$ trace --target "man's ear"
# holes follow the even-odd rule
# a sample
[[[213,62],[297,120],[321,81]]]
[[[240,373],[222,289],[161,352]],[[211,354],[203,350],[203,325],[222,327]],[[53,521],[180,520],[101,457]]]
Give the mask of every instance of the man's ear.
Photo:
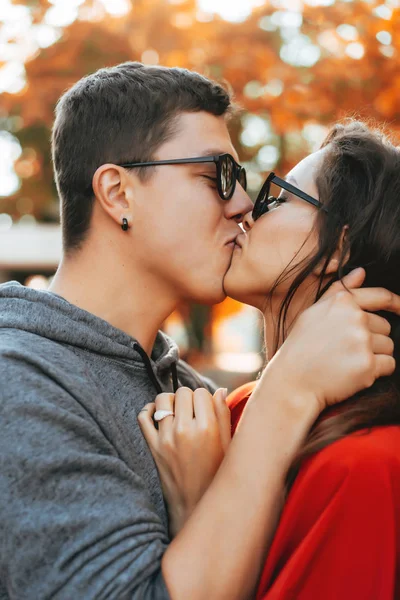
[[[347,232],[349,227],[347,225],[343,227],[342,231],[338,245],[327,266],[325,271],[325,275],[332,275],[338,272],[339,266],[340,258],[342,254],[343,248],[346,238]],[[320,276],[322,272],[322,268],[323,262],[314,269],[314,273],[316,276]],[[350,257],[350,252],[348,252],[343,263],[343,267],[347,263]]]
[[[133,219],[133,196],[132,181],[127,172],[124,168],[111,164],[104,164],[97,169],[93,177],[92,186],[97,200],[105,212],[120,226],[123,218],[127,218],[129,226]]]

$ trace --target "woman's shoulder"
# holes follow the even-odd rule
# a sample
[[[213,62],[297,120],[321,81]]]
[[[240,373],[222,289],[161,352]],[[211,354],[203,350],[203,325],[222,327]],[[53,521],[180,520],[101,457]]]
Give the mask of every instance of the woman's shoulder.
[[[243,411],[246,405],[248,400],[252,393],[256,385],[256,381],[247,383],[241,386],[235,390],[228,396],[227,400],[227,404],[231,412],[231,420],[232,432],[234,433],[241,417]]]
[[[361,489],[371,489],[371,485],[375,486],[392,479],[393,474],[399,483],[398,493],[400,493],[400,426],[378,426],[367,430],[361,430],[336,441],[318,452],[305,461],[294,484],[296,489],[324,486],[325,490],[334,489],[346,482],[352,482],[350,487],[356,485]]]
[[[395,555],[400,546],[400,426],[386,426],[358,432],[347,436],[329,445],[305,461],[287,497],[263,573],[257,598],[378,598],[394,598],[390,584],[394,581]],[[389,592],[381,597],[382,583],[387,579]]]
[[[354,432],[334,442],[318,452],[305,461],[297,479],[326,477],[326,473],[339,478],[348,475],[352,472],[357,471],[358,476],[369,478],[373,472],[382,472],[383,466],[387,470],[400,472],[400,426],[393,425],[389,426],[379,426]],[[252,381],[234,390],[227,398],[227,403],[231,413],[232,432],[234,433],[247,403],[258,381]]]
[[[400,426],[394,425],[388,426],[378,426],[368,429],[361,430],[348,435],[326,447],[315,455],[314,460],[322,464],[333,460],[336,464],[350,467],[361,462],[367,462],[371,465],[373,461],[381,465],[383,461],[394,459],[396,464],[400,464]]]
[[[247,401],[254,389],[256,385],[257,381],[252,381],[241,386],[233,391],[228,395],[227,402],[228,405],[231,410],[237,406],[240,402]]]

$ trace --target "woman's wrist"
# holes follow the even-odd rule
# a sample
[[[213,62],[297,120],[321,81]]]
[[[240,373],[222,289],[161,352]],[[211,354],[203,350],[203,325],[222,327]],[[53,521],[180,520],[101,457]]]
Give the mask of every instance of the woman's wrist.
[[[251,403],[255,403],[261,411],[263,406],[269,405],[269,410],[273,406],[287,418],[303,424],[310,428],[321,412],[321,403],[314,391],[304,386],[304,382],[299,382],[287,370],[283,371],[278,363],[271,362],[263,373],[254,390],[250,400]]]

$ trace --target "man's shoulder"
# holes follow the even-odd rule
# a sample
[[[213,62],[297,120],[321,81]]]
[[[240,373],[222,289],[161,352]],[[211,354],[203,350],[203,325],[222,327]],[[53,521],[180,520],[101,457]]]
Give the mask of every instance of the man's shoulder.
[[[28,331],[10,329],[0,329],[0,397],[3,403],[7,398],[15,404],[16,397],[27,400],[35,396],[37,403],[47,394],[57,399],[61,394],[72,402],[74,396],[87,397],[91,395],[89,382],[91,378],[86,366],[75,352],[69,346]]]
[[[215,392],[218,386],[210,379],[200,374],[192,367],[183,360],[179,360],[177,364],[178,377],[179,381],[182,386],[186,386],[194,390],[201,387],[208,389],[211,393]]]
[[[0,360],[12,359],[23,362],[27,360],[31,364],[35,361],[44,360],[55,363],[59,362],[61,356],[69,355],[69,360],[73,358],[74,354],[68,346],[57,341],[44,337],[33,332],[23,330],[8,328],[0,328]]]

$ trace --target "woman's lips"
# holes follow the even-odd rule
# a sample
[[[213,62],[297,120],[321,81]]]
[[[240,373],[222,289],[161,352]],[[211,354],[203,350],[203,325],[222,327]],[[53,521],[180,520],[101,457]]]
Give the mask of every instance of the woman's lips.
[[[242,239],[245,239],[245,234],[241,234],[236,238],[235,242],[235,246],[240,248],[241,250],[242,248]]]

